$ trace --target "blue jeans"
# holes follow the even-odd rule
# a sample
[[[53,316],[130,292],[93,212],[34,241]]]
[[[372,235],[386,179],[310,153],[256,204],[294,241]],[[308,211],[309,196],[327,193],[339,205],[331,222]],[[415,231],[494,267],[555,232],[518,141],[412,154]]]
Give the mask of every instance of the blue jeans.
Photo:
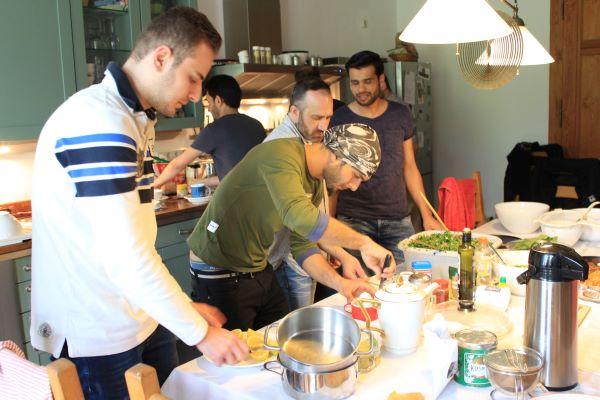
[[[124,375],[126,370],[141,362],[156,368],[159,382],[162,385],[172,371],[179,363],[176,347],[176,338],[169,330],[159,325],[155,332],[147,339],[136,347],[121,353],[111,355],[90,357],[68,357],[68,350],[66,342],[60,356],[66,358],[75,363],[84,395],[87,400],[129,399]]]
[[[374,219],[368,220],[338,215],[338,219],[355,230],[370,237],[375,242],[387,249],[393,254],[395,261],[398,266],[405,261],[403,253],[397,246],[399,242],[415,233],[410,216],[400,219]],[[369,275],[373,275],[372,271],[365,269]],[[360,252],[358,254],[361,264],[365,267],[360,257]],[[355,255],[358,253],[352,252]]]
[[[275,270],[275,274],[284,294],[287,298],[290,306],[290,311],[313,304],[316,286],[316,282],[310,277],[301,275],[298,273],[285,262],[284,262]]]

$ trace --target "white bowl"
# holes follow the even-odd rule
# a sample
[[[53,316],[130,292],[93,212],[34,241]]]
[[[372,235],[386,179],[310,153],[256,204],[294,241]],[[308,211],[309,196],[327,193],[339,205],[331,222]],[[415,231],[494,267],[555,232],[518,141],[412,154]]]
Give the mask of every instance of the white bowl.
[[[458,252],[454,251],[442,251],[429,249],[409,247],[408,243],[412,240],[422,235],[426,235],[434,233],[441,233],[444,231],[425,231],[415,234],[403,240],[398,244],[398,248],[403,251],[405,261],[404,262],[405,266],[410,266],[415,261],[429,261],[432,265],[432,279],[448,279],[448,266],[458,267],[460,262]],[[472,236],[474,239],[482,237],[486,237],[491,244],[497,249],[502,243],[501,239],[495,236],[472,232]],[[460,232],[454,232],[455,234],[460,235]]]
[[[573,246],[580,238],[582,234],[582,224],[577,222],[581,214],[577,211],[573,210],[568,210],[556,209],[556,210],[543,214],[539,219],[541,231],[546,235],[557,238],[557,242],[569,246]]]
[[[515,251],[507,250],[499,250],[500,255],[507,264],[505,264],[497,260],[493,264],[493,269],[494,275],[498,278],[502,276],[506,277],[507,284],[512,294],[519,296],[525,296],[526,290],[526,285],[522,285],[517,282],[516,279],[519,275],[527,270],[529,253],[529,250],[519,250]]]
[[[0,211],[0,240],[9,239],[9,238],[23,234],[23,230],[21,225],[10,212],[6,211]]]
[[[503,226],[512,233],[521,234],[527,234],[536,231],[540,225],[536,220],[543,214],[549,210],[549,205],[543,203],[515,201],[516,202],[509,202],[499,203],[495,205],[495,212]]]
[[[600,242],[600,209],[592,209],[588,214],[585,220],[581,222],[582,227],[582,231],[581,240],[596,242]],[[574,210],[580,213],[579,215],[581,215],[588,209],[582,208]]]

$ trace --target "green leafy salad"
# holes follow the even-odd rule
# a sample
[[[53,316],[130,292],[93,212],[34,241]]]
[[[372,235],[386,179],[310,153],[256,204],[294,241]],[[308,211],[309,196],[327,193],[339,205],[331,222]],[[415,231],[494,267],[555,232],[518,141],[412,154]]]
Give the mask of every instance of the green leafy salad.
[[[537,236],[529,239],[523,239],[510,242],[507,245],[510,249],[515,250],[529,250],[537,244],[547,242],[555,242],[557,238],[548,236],[544,234],[541,234]]]
[[[449,231],[441,233],[425,234],[419,236],[408,243],[408,247],[417,248],[429,249],[443,251],[457,251],[462,241],[462,235],[459,233],[447,232]],[[479,240],[473,238],[472,242],[473,246],[479,246],[480,244]]]

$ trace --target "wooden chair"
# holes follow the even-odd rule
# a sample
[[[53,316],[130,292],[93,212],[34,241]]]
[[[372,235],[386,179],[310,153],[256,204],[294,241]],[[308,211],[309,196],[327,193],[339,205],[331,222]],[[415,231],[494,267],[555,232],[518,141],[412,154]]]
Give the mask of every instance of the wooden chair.
[[[472,174],[472,178],[474,182],[475,186],[475,228],[487,222],[487,217],[486,219],[483,199],[482,186],[481,176],[479,171],[474,171]]]
[[[55,400],[80,400],[84,399],[83,392],[79,380],[75,364],[69,360],[62,358],[48,364],[47,368],[51,389]]]
[[[142,363],[140,363],[126,370],[125,377],[129,395],[131,400],[169,400],[169,398],[161,394],[160,388],[155,368]]]

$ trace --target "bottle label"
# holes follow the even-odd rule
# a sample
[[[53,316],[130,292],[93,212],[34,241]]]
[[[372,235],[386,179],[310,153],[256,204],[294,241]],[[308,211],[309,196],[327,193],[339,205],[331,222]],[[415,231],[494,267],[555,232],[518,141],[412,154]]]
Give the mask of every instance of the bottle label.
[[[454,379],[459,383],[463,385],[477,387],[486,387],[491,385],[487,378],[486,369],[484,362],[484,355],[489,352],[486,350],[473,350],[464,348],[459,346],[458,371]]]

